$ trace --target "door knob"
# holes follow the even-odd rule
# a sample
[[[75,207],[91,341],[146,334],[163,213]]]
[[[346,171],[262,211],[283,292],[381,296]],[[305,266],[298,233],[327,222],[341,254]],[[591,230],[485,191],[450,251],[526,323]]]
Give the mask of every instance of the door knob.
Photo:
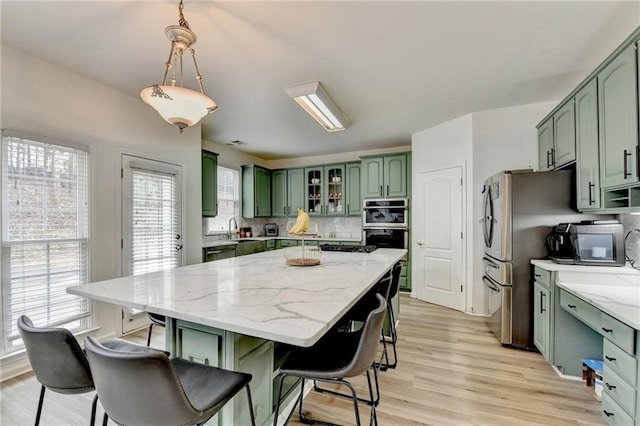
[[[420,247],[424,246],[424,242],[422,240],[418,240],[417,243],[417,245],[422,246]]]

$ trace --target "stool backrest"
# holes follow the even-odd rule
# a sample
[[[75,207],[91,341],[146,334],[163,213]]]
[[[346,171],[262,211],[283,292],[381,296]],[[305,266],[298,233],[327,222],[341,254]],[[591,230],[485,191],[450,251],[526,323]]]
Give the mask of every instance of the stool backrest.
[[[77,341],[71,332],[65,328],[41,327],[34,327],[33,322],[25,315],[21,315],[17,322],[18,329],[24,343],[30,363],[38,381],[47,388],[58,393],[69,394],[77,394],[94,390],[94,384],[88,361]]]
[[[377,355],[386,309],[386,300],[379,294],[375,294],[378,301],[378,306],[370,312],[364,324],[356,352],[352,360],[343,370],[340,375],[343,377],[353,377],[362,373],[371,367]]]
[[[392,278],[391,279],[391,286],[389,295],[389,299],[395,297],[399,290],[400,275],[401,275],[402,266],[400,262],[399,262],[394,265],[394,266],[391,273]]]
[[[158,426],[184,424],[196,424],[200,419],[198,410],[192,406],[168,357],[162,352],[154,350],[130,352],[110,350],[91,337],[86,337],[85,347],[94,377],[97,392],[104,409],[111,419],[120,424],[152,424]]]

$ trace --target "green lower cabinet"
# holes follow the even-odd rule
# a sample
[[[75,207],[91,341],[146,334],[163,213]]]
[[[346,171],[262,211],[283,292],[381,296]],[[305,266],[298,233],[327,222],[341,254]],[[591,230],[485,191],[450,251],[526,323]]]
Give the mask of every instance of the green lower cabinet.
[[[299,244],[298,240],[289,240],[284,239],[280,240],[276,240],[275,249],[280,249],[288,247],[294,247],[298,245]]]
[[[272,415],[273,396],[272,392],[273,386],[274,342],[247,336],[215,328],[180,320],[170,320],[167,329],[168,347],[175,357],[230,370],[248,373],[252,375],[251,388],[253,408],[256,418],[256,425],[269,425]],[[246,392],[242,389],[232,400],[228,402],[220,412],[209,421],[206,425],[250,425]]]
[[[534,344],[547,361],[549,361],[550,331],[550,312],[549,308],[550,298],[550,291],[547,287],[543,286],[541,282],[535,280],[534,285]]]

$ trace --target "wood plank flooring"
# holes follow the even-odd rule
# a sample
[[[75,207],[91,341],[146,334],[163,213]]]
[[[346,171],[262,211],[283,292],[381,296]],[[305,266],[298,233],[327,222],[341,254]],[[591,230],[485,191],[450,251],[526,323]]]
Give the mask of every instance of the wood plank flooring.
[[[485,325],[484,318],[471,316],[411,299],[406,295],[401,295],[401,313],[399,329],[399,364],[397,369],[381,373],[380,378],[382,401],[377,411],[380,425],[431,425],[435,426],[458,425],[486,426],[507,425],[511,426],[526,425],[605,425],[600,413],[600,406],[587,391],[582,383],[559,378],[540,354],[501,347]],[[40,387],[32,373],[0,383],[0,425],[33,425]],[[92,394],[69,396],[47,392],[41,425],[87,425],[89,417]],[[304,410],[312,417],[345,425],[355,424],[351,402],[338,397],[311,392],[305,401]],[[146,329],[127,337],[141,344],[146,343]],[[154,333],[153,346],[162,347],[164,341],[160,329]],[[368,424],[369,409],[364,405],[360,405],[362,424]],[[364,394],[366,380],[361,377],[354,379],[357,389]],[[300,424],[295,413],[289,424]],[[102,409],[98,408],[98,420],[102,415]]]

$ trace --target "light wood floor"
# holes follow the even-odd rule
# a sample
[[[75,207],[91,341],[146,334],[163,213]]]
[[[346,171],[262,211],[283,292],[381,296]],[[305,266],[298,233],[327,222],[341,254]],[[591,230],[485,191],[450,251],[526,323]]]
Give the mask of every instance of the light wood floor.
[[[402,294],[398,369],[380,373],[382,400],[378,410],[379,425],[485,425],[489,426],[504,425],[604,425],[599,405],[587,391],[582,383],[560,379],[539,354],[501,347],[486,326],[483,319],[421,302]],[[0,425],[29,425],[33,423],[39,392],[39,385],[32,374],[27,374],[0,384]],[[69,396],[47,392],[41,425],[87,425],[89,416],[92,394]],[[304,410],[313,417],[346,425],[355,424],[351,402],[340,398],[311,392],[305,401]],[[145,344],[146,332],[142,331],[128,337],[133,340]],[[162,333],[158,330],[154,335],[153,345],[160,348],[163,344]],[[361,404],[361,418],[364,424],[368,423],[369,409]],[[359,391],[364,389],[365,380],[358,378],[354,381]],[[299,424],[295,413],[290,424]],[[100,420],[103,411],[99,408],[98,413]]]

